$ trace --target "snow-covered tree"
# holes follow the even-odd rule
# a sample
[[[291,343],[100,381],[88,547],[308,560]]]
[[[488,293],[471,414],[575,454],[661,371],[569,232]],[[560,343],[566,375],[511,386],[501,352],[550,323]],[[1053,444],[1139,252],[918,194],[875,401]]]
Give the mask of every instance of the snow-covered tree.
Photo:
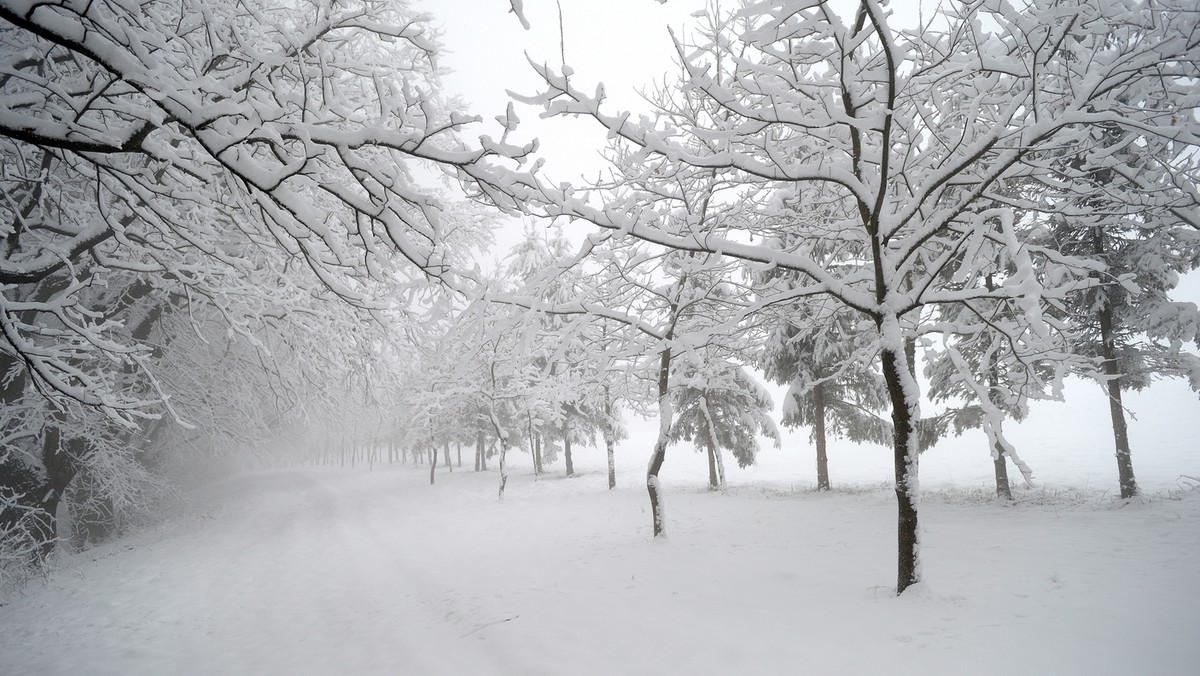
[[[457,133],[473,119],[452,112],[437,90],[436,43],[426,21],[401,2],[226,3],[191,0],[182,3],[0,4],[0,219],[5,245],[0,255],[0,373],[4,379],[4,436],[20,444],[6,446],[0,466],[21,465],[57,487],[37,494],[57,498],[81,468],[95,486],[120,458],[130,473],[143,463],[145,444],[160,445],[164,434],[191,445],[209,445],[196,428],[234,437],[249,429],[278,431],[305,414],[295,402],[329,384],[315,384],[347,364],[284,334],[340,322],[347,315],[327,307],[332,301],[357,306],[378,320],[398,307],[408,312],[436,281],[456,286],[455,266],[464,263],[455,241],[481,241],[478,211],[456,208],[416,178],[419,165],[478,169],[474,188],[494,158],[519,158],[526,150],[487,140],[474,150],[458,142]],[[342,325],[327,349],[343,348],[346,335],[364,338],[353,350],[372,350],[367,333]],[[52,515],[52,503],[36,508]]]
[[[780,434],[770,416],[773,405],[769,393],[741,367],[725,361],[709,359],[694,354],[676,364],[673,389],[674,405],[676,416],[670,432],[671,441],[693,441],[698,449],[708,454],[710,488],[715,489],[724,486],[725,478],[721,449],[729,449],[742,469],[756,463],[760,436],[770,437],[778,447]]]
[[[1200,347],[1200,315],[1194,302],[1176,302],[1170,297],[1182,274],[1200,267],[1200,214],[1178,194],[1181,184],[1194,186],[1200,171],[1194,146],[1116,123],[1097,126],[1082,140],[1083,152],[1045,160],[1055,171],[1047,180],[1042,200],[1050,227],[1045,236],[1048,244],[1069,255],[1090,258],[1099,265],[1093,276],[1098,284],[1069,298],[1060,311],[1076,328],[1074,343],[1078,352],[1097,361],[1099,367],[1083,372],[1102,383],[1109,400],[1121,497],[1129,498],[1138,494],[1122,392],[1142,389],[1159,377],[1186,377],[1194,390],[1200,391],[1200,360],[1193,351]],[[1120,107],[1152,107],[1163,117],[1192,116],[1191,108],[1168,98],[1158,88],[1171,85],[1168,77],[1163,86],[1148,78],[1141,87],[1125,93]],[[1106,38],[1117,48],[1131,49],[1144,40],[1139,27]]]
[[[1020,421],[1028,414],[1028,398],[1046,395],[1040,387],[1027,387],[1026,379],[1032,371],[1043,380],[1056,380],[1051,368],[1065,368],[1069,362],[1023,364],[1013,351],[1002,333],[987,330],[988,322],[1009,321],[1021,311],[1011,303],[997,301],[990,303],[979,303],[973,307],[949,306],[941,308],[941,324],[969,329],[943,331],[941,347],[927,346],[926,351],[929,356],[925,371],[930,384],[928,394],[932,401],[949,404],[945,410],[922,420],[922,450],[928,448],[951,432],[957,436],[969,429],[981,429],[986,435],[993,464],[997,497],[1012,499],[1007,464],[1010,459],[1019,470],[1026,484],[1032,486],[1033,472],[1002,433],[1005,419]],[[992,289],[1010,271],[998,265],[981,280],[985,288]],[[976,257],[985,258],[985,252],[977,252]]]
[[[1086,284],[1089,265],[1040,244],[1015,222],[1017,205],[1003,189],[1005,180],[1050,175],[1041,151],[1086,153],[1091,130],[1109,124],[1185,146],[1197,143],[1197,123],[1189,110],[1200,47],[1193,39],[1197,17],[1186,4],[1036,0],[1018,8],[1002,1],[948,6],[913,29],[895,26],[883,2],[860,0],[848,14],[832,2],[806,1],[747,4],[734,21],[719,21],[694,44],[677,43],[686,74],[680,88],[708,105],[669,107],[652,118],[605,110],[603,88],[588,94],[567,69],[538,68],[548,89],[526,100],[543,105],[549,114],[590,116],[630,148],[624,173],[655,184],[599,207],[564,189],[542,185],[525,193],[550,216],[568,216],[667,248],[733,258],[793,272],[804,282],[760,301],[763,307],[820,295],[857,313],[874,334],[863,348],[878,356],[891,407],[898,521],[898,594],[920,579],[917,551],[917,427],[920,393],[907,349],[916,333],[939,329],[918,323],[944,304],[982,311],[980,303],[1011,302],[1022,311],[1010,321],[985,322],[987,329],[1009,342],[1019,364],[1067,358],[1060,324],[1045,308]],[[654,207],[684,169],[708,171],[763,188],[819,186],[829,196],[827,229],[862,253],[858,271],[833,270],[807,252],[805,224],[799,222],[795,246],[779,248],[754,240],[736,226],[724,232],[679,228]],[[973,255],[985,242],[1000,247],[1015,270],[992,290],[977,282],[988,270]],[[1174,208],[1194,209],[1197,193],[1187,172],[1164,167],[1176,180],[1162,185]],[[1024,380],[1030,388],[1051,389],[1032,368]],[[1138,94],[1149,80],[1163,93],[1152,102]],[[1114,171],[1113,182],[1134,186],[1138,180]],[[1136,30],[1133,42],[1108,39]]]
[[[807,427],[816,448],[817,490],[829,490],[831,486],[828,467],[827,444],[829,434],[841,436],[855,442],[888,445],[892,436],[891,425],[878,415],[887,405],[887,393],[881,376],[872,365],[861,360],[862,351],[856,343],[867,337],[858,329],[853,314],[840,307],[827,312],[818,304],[789,308],[783,325],[774,329],[757,359],[767,378],[779,384],[788,386],[783,406],[782,424],[787,427]]]

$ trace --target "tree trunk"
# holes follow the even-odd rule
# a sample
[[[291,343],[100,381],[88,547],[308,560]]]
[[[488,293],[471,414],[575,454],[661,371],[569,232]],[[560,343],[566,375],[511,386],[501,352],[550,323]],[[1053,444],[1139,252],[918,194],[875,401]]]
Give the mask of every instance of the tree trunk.
[[[715,455],[717,469],[718,483],[719,487],[724,488],[726,484],[726,477],[722,454],[719,448],[716,448]]]
[[[998,438],[994,444],[992,453],[997,497],[1009,501],[1013,500],[1007,470],[1007,453]],[[999,378],[996,365],[994,363],[990,366],[989,379],[990,393],[997,393]]]
[[[462,443],[460,439],[456,444],[457,465],[460,469],[462,466]]]
[[[673,408],[669,398],[669,372],[671,360],[671,347],[664,347],[661,355],[658,385],[660,428],[648,465],[646,482],[651,508],[654,537],[665,536],[665,511],[660,490],[659,473],[663,464],[673,416]],[[667,340],[671,337],[668,331]]]
[[[719,487],[717,472],[716,445],[713,439],[712,431],[706,423],[704,425],[705,445],[707,450],[709,474],[710,490],[717,490]]]
[[[898,508],[897,529],[898,550],[897,595],[901,594],[910,586],[920,581],[918,529],[918,461],[915,433],[918,400],[915,380],[906,371],[904,347],[889,345],[887,333],[900,330],[896,318],[889,318],[894,326],[883,326],[885,334],[881,358],[884,376],[891,404],[894,429],[894,456],[895,490]]]
[[[507,474],[506,455],[509,445],[509,437],[508,433],[501,425],[496,412],[493,406],[489,404],[488,414],[499,443],[499,471],[500,477],[498,489],[498,499],[503,499],[508,476]],[[493,386],[496,381],[493,374]]]
[[[1133,470],[1127,423],[1124,412],[1122,397],[1122,387],[1119,379],[1121,375],[1116,353],[1111,309],[1106,305],[1099,314],[1105,375],[1108,379],[1105,385],[1107,391],[1114,438],[1121,496],[1124,500],[1137,496],[1139,492]]]
[[[1013,499],[1007,471],[1007,462],[1005,452],[1001,444],[997,442],[994,447],[993,454],[993,462],[994,466],[997,497],[1002,499],[1011,501]]]
[[[453,472],[453,465],[451,461],[449,442],[444,440],[443,452],[444,464],[450,472]]]
[[[438,440],[433,438],[433,426],[430,424],[430,485],[433,486],[433,481],[434,469],[438,469]]]
[[[475,471],[478,472],[482,471],[481,467],[481,463],[484,451],[485,443],[483,431],[479,431],[477,434],[475,460]]]
[[[539,476],[544,470],[542,451],[542,440],[541,435],[535,432],[531,432],[531,443],[533,447],[533,458],[535,474]]]
[[[1138,479],[1134,478],[1133,469],[1133,456],[1129,450],[1129,428],[1124,417],[1124,406],[1121,400],[1121,382],[1117,380],[1122,375],[1118,369],[1115,352],[1110,336],[1104,343],[1104,374],[1110,378],[1104,387],[1109,390],[1109,413],[1112,419],[1112,440],[1116,446],[1117,466],[1117,477],[1121,482],[1121,498],[1129,498],[1138,495]],[[1108,329],[1111,334],[1112,326],[1111,312],[1103,309],[1100,313],[1102,328],[1105,323],[1104,318],[1108,319]]]
[[[572,453],[572,446],[571,442],[569,421],[564,423],[564,431],[563,436],[566,476],[570,477],[574,476],[574,471]]]
[[[604,442],[606,447],[608,486],[610,490],[616,487],[615,464],[614,443],[612,433],[604,432]]]
[[[610,490],[616,487],[614,443],[612,429],[612,419],[611,402],[609,396],[609,389],[606,384],[603,389],[604,397],[604,412],[605,418],[602,428],[602,432],[606,450],[608,477],[608,486]]]
[[[77,470],[72,454],[68,452],[67,443],[62,440],[60,427],[52,425],[45,429],[43,440],[42,458],[46,473],[46,479],[44,484],[33,497],[38,510],[35,522],[35,536],[40,544],[39,558],[43,560],[51,554],[58,540],[58,526],[57,515],[58,507],[66,491],[75,477]],[[80,447],[71,450],[82,451]]]
[[[1004,446],[997,439],[993,446],[992,453],[997,497],[1003,499],[1012,501],[1012,494],[1007,472],[1006,454]],[[988,366],[988,383],[989,387],[988,396],[992,404],[999,405],[999,376],[998,367],[993,355]],[[993,291],[997,288],[993,275],[990,273],[985,276],[985,286],[988,291]]]
[[[1138,495],[1138,490],[1133,470],[1127,425],[1122,400],[1122,387],[1119,379],[1121,375],[1116,346],[1116,337],[1113,325],[1113,314],[1110,300],[1104,290],[1100,292],[1104,294],[1098,316],[1104,372],[1107,378],[1105,385],[1108,394],[1110,413],[1113,430],[1121,496],[1124,500]],[[1103,229],[1096,227],[1093,234],[1094,253],[1101,259],[1106,252]]]
[[[507,474],[506,461],[507,444],[502,440],[500,444],[499,453],[499,470],[500,478],[498,490],[498,496],[501,500],[503,498],[508,476]]]
[[[814,432],[816,447],[817,491],[827,491],[831,489],[828,471],[827,448],[827,437],[825,424],[826,410],[825,412],[824,383],[818,383],[813,389],[814,419]]]

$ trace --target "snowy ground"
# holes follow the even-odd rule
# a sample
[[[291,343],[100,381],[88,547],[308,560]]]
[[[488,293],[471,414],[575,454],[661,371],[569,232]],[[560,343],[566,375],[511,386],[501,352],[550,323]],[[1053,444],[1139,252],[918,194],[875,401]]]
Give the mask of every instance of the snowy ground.
[[[1132,399],[1135,467],[1149,497],[1124,506],[1114,501],[1115,475],[1105,402],[1092,388],[1076,386],[1066,404],[1046,405],[1011,432],[1040,479],[1038,489],[1019,489],[1014,506],[991,499],[990,462],[978,436],[946,441],[922,457],[924,583],[895,599],[894,507],[887,450],[835,444],[830,453],[836,493],[815,494],[812,451],[802,436],[789,436],[781,450],[764,450],[759,466],[741,471],[728,459],[731,488],[719,494],[706,491],[704,457],[683,446],[671,449],[662,475],[667,494],[669,541],[652,541],[642,474],[650,441],[638,429],[619,451],[619,489],[607,491],[600,452],[582,448],[575,459],[582,476],[565,480],[560,461],[542,481],[530,476],[527,456],[515,452],[508,495],[496,501],[496,473],[442,472],[430,487],[426,470],[409,467],[297,468],[260,471],[207,484],[191,492],[186,509],[149,528],[82,553],[58,555],[55,571],[0,607],[0,675],[78,674],[878,674],[1200,674],[1200,492],[1179,475],[1200,476],[1194,394],[1168,383]]]
[[[607,491],[598,452],[580,453],[581,477],[533,480],[519,455],[504,503],[495,500],[495,475],[456,470],[429,487],[427,472],[407,467],[280,469],[212,483],[192,496],[193,512],[88,552],[60,557],[58,570],[0,609],[0,674],[843,674],[1194,674],[1200,671],[1200,490],[1180,490],[1122,507],[1095,491],[1021,490],[1018,505],[999,505],[978,489],[929,490],[922,506],[925,584],[894,598],[894,501],[885,487],[869,487],[822,494],[744,479],[724,493],[706,492],[698,456],[673,450],[676,473],[666,471],[670,539],[652,542],[637,460],[624,458],[617,491]]]

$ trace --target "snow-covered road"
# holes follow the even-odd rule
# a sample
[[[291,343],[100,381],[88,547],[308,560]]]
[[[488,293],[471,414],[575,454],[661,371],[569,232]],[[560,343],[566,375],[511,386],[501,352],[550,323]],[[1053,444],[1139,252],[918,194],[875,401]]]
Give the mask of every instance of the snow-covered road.
[[[277,470],[223,481],[195,495],[195,512],[82,554],[63,556],[61,569],[0,609],[0,675],[141,674],[673,674],[915,673],[1194,674],[1200,658],[1195,632],[1200,623],[1200,496],[1194,491],[1117,509],[1098,499],[1084,505],[1069,495],[1023,494],[1026,504],[999,506],[968,492],[931,494],[923,507],[925,583],[896,600],[888,587],[894,577],[894,504],[887,490],[820,494],[743,486],[722,494],[668,482],[670,541],[651,542],[644,495],[629,472],[614,493],[585,461],[586,475],[572,479],[514,476],[504,503],[495,501],[495,474],[444,473],[431,488],[426,472],[409,468]]]
[[[461,627],[438,621],[417,563],[421,557],[403,537],[404,523],[422,518],[420,514],[394,512],[395,503],[347,490],[333,478],[293,471],[248,476],[222,484],[202,498],[212,504],[210,516],[178,522],[181,533],[161,532],[159,541],[141,542],[147,535],[91,552],[95,560],[74,560],[44,589],[30,589],[29,597],[3,610],[7,635],[1,665],[21,652],[23,661],[0,670],[3,674],[202,674],[489,673],[495,670],[469,642],[460,641]],[[32,612],[32,626],[20,626],[23,612]]]

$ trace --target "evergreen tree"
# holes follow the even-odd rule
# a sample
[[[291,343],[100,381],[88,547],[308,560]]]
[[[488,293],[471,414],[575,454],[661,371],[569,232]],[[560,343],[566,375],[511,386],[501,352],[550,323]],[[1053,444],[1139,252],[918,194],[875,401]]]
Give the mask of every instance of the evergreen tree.
[[[779,432],[770,416],[773,405],[769,394],[742,368],[724,360],[709,360],[694,358],[679,361],[673,374],[675,384],[672,394],[676,416],[670,431],[671,442],[693,441],[698,449],[708,455],[710,488],[715,489],[724,485],[724,472],[720,449],[730,450],[741,469],[755,464],[759,446],[758,435],[768,436],[779,446]]]
[[[863,340],[862,332],[856,330],[852,315],[841,308],[827,309],[815,303],[796,307],[790,314],[788,323],[776,328],[759,356],[759,362],[769,380],[789,386],[783,407],[782,425],[790,428],[807,427],[816,448],[817,490],[829,490],[831,486],[828,467],[827,440],[830,433],[858,443],[890,444],[892,435],[891,425],[877,413],[888,408],[887,391],[881,375],[872,365],[855,359],[856,343]]]
[[[1122,392],[1146,388],[1156,377],[1184,377],[1200,392],[1200,359],[1185,349],[1200,347],[1200,313],[1194,303],[1173,301],[1170,296],[1181,274],[1200,266],[1200,221],[1175,195],[1178,171],[1195,163],[1194,148],[1111,123],[1091,129],[1084,151],[1049,160],[1061,181],[1047,184],[1045,200],[1050,216],[1046,244],[1070,256],[1091,258],[1095,263],[1094,284],[1069,298],[1059,309],[1075,326],[1075,351],[1092,359],[1096,367],[1083,373],[1102,384],[1109,400],[1121,496],[1127,499],[1138,494]],[[1149,82],[1140,94],[1151,101],[1159,97]]]

